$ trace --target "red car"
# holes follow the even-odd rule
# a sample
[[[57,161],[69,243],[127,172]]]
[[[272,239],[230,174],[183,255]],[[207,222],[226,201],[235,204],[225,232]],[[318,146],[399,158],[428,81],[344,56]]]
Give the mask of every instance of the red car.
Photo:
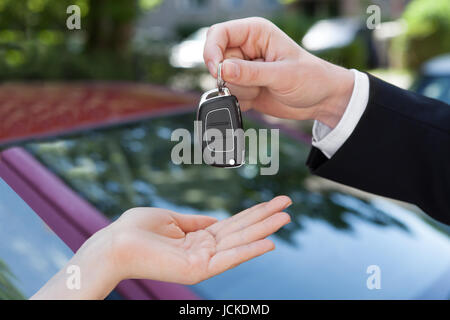
[[[260,176],[258,165],[245,165],[238,169],[228,170],[200,165],[174,165],[170,159],[170,151],[175,142],[169,141],[172,130],[178,128],[192,129],[198,95],[182,93],[148,85],[87,83],[83,84],[4,84],[0,88],[0,185],[0,299],[27,298],[35,292],[60,268],[88,237],[132,206],[156,206],[183,212],[207,214],[222,218],[278,194],[290,195],[294,203],[288,210],[293,222],[273,236],[277,250],[192,287],[146,280],[129,280],[121,282],[108,298],[115,299],[356,299],[404,299],[425,298],[448,299],[450,295],[450,228],[432,220],[418,210],[396,204],[388,200],[364,194],[357,195],[309,174],[304,164],[309,148],[309,138],[297,131],[281,127],[280,142],[280,172],[273,176]],[[366,286],[370,265],[378,265],[382,275],[381,290],[371,290]],[[245,127],[267,128],[272,126],[254,113],[244,115]]]

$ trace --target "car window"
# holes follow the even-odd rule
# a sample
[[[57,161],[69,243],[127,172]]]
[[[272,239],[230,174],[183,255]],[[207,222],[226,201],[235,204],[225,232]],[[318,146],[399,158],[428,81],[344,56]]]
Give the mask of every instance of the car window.
[[[277,249],[272,252],[192,287],[203,298],[222,299],[385,298],[410,298],[418,296],[450,269],[450,257],[441,253],[450,251],[449,231],[433,221],[385,200],[360,198],[350,195],[343,189],[328,187],[324,180],[311,176],[304,164],[310,147],[281,133],[279,142],[280,160],[278,175],[264,176],[259,174],[260,166],[247,164],[237,169],[223,169],[200,165],[174,165],[170,157],[172,147],[178,142],[170,142],[171,132],[177,128],[192,129],[194,114],[184,114],[158,118],[106,129],[89,131],[61,139],[29,143],[26,148],[82,196],[113,220],[130,207],[141,206],[161,207],[184,213],[200,213],[223,218],[280,194],[290,195],[294,203],[288,210],[293,221],[273,236]],[[380,266],[387,284],[384,290],[369,290],[366,285],[367,267],[374,264]],[[262,128],[258,123],[245,118],[245,128]]]
[[[38,291],[59,269],[63,267],[73,254],[64,242],[55,234],[46,225],[32,209],[0,178],[0,299],[19,299],[28,298]]]

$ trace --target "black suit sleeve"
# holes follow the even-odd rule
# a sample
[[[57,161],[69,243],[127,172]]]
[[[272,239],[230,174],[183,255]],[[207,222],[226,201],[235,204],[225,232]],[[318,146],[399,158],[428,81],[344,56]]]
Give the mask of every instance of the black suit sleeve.
[[[325,178],[376,194],[415,204],[432,217],[441,222],[450,224],[450,105],[401,89],[369,75],[370,88],[368,104],[354,131],[330,160],[316,148],[312,148],[307,161],[307,165],[313,173]]]

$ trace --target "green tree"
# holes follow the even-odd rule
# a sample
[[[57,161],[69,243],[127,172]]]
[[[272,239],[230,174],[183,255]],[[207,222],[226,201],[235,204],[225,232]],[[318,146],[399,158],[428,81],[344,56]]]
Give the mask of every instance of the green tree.
[[[0,259],[0,300],[14,300],[25,299],[24,295],[20,291],[13,283],[14,276],[5,263]]]
[[[56,1],[44,0],[0,0],[0,79],[48,79],[52,80],[67,79],[118,79],[129,80],[133,78],[133,58],[130,48],[134,22],[140,10],[136,0],[60,0]],[[75,4],[81,8],[81,30],[67,30],[66,21],[69,16],[66,11],[68,6]]]
[[[450,1],[446,0],[413,0],[408,5],[402,16],[407,25],[407,30],[405,34],[394,41],[392,50],[393,55],[400,55],[401,59],[400,64],[407,67],[416,68],[420,66],[423,62],[437,55],[450,52]]]

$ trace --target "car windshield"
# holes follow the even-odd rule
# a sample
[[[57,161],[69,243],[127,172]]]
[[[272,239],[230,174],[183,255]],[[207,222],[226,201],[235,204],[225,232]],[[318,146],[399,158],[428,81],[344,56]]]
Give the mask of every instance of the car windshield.
[[[27,299],[33,295],[65,265],[73,255],[72,251],[45,223],[5,181],[0,178],[0,294],[0,300]],[[118,292],[113,291],[105,298],[109,300],[118,300],[123,298]]]
[[[450,269],[450,256],[441,254],[450,250],[449,230],[421,215],[379,198],[362,198],[351,195],[344,189],[319,178],[311,176],[304,164],[309,151],[309,146],[284,134],[280,134],[279,150],[280,156],[279,173],[271,176],[259,175],[259,165],[247,164],[237,169],[223,169],[200,165],[175,165],[171,160],[171,149],[177,142],[170,142],[172,130],[179,128],[193,129],[193,113],[143,120],[139,122],[98,130],[93,130],[59,139],[28,143],[25,147],[46,166],[60,177],[77,192],[110,218],[115,219],[130,207],[143,206],[161,207],[183,213],[196,213],[225,218],[259,202],[266,201],[277,195],[284,194],[292,197],[293,205],[286,211],[291,214],[292,222],[271,237],[277,246],[276,250],[192,287],[195,292],[204,298],[218,299],[391,298],[405,299],[420,296]],[[380,266],[386,286],[383,290],[370,290],[366,287],[367,267],[374,264]],[[265,125],[244,118],[245,128],[261,128]]]
[[[21,299],[28,298],[36,292],[61,268],[65,265],[73,253],[70,249],[39,217],[9,186],[5,181],[0,178],[0,299]]]

